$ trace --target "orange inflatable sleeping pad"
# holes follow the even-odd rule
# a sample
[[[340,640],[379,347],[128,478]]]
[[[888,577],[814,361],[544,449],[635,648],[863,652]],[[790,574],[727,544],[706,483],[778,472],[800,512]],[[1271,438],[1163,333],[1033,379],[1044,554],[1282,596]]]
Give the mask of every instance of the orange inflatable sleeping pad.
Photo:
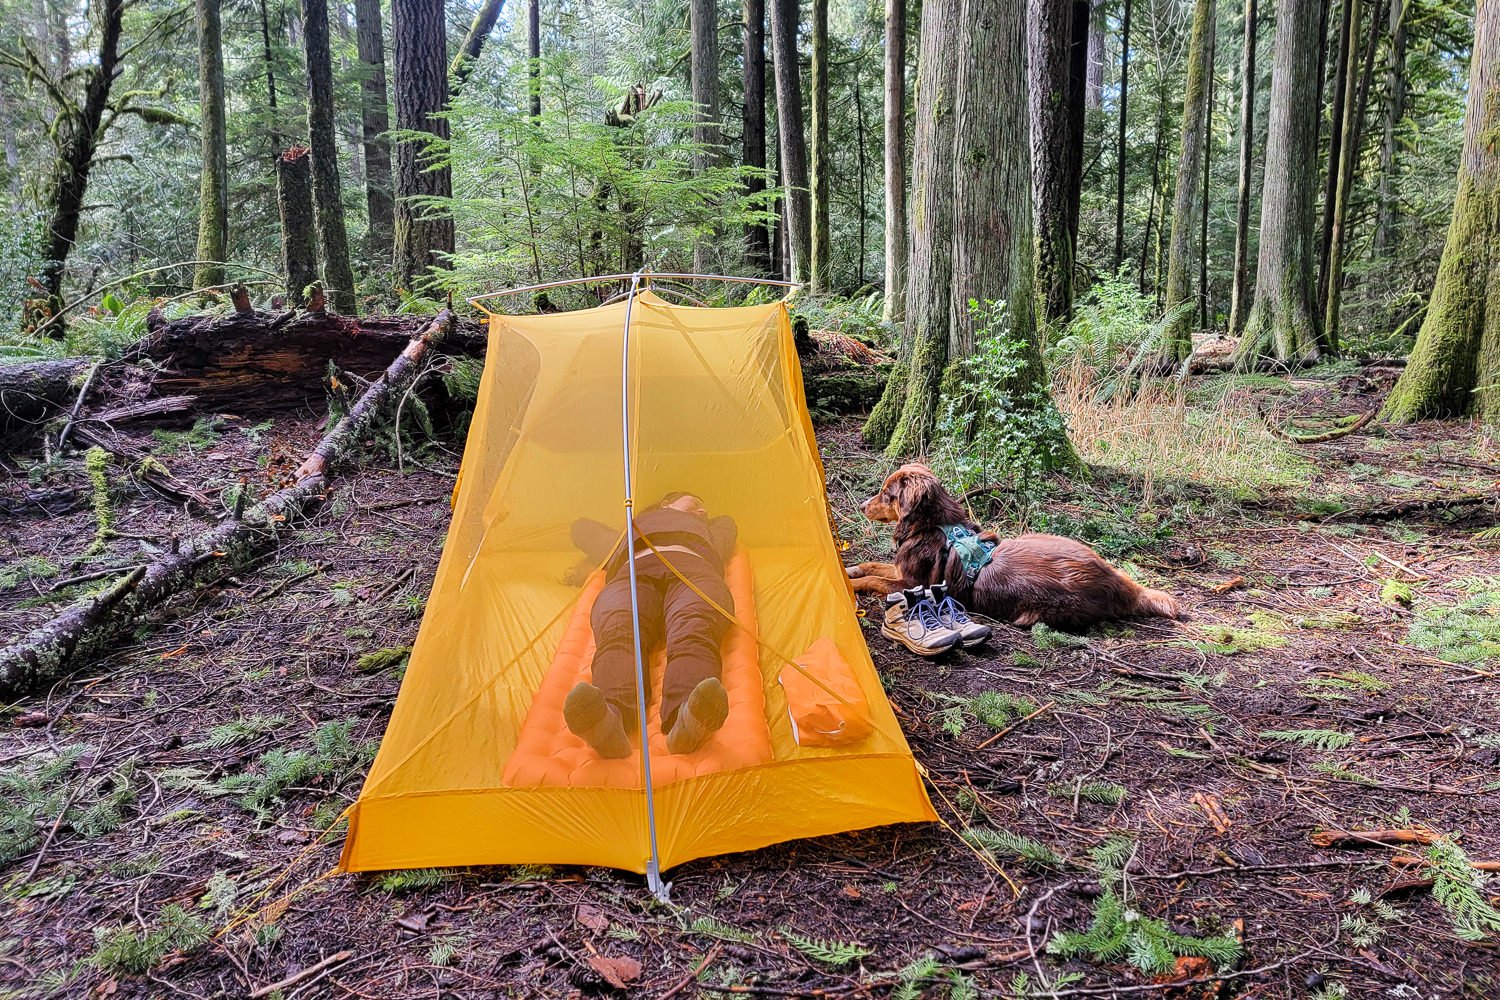
[[[505,768],[504,782],[511,787],[551,786],[632,788],[641,786],[641,762],[638,750],[625,759],[604,759],[567,728],[562,711],[567,694],[578,682],[590,679],[595,644],[590,621],[591,607],[605,584],[603,571],[592,574],[580,595],[553,660],[521,727],[516,747]],[[770,761],[773,757],[765,708],[764,685],[754,633],[757,627],[749,562],[744,549],[737,549],[726,567],[726,581],[734,598],[736,617],[746,628],[731,626],[722,642],[723,680],[729,699],[729,715],[722,729],[691,755],[669,754],[659,720],[659,697],[666,653],[661,647],[651,651],[648,664],[652,679],[648,718],[653,786],[660,786],[704,774],[746,767]]]

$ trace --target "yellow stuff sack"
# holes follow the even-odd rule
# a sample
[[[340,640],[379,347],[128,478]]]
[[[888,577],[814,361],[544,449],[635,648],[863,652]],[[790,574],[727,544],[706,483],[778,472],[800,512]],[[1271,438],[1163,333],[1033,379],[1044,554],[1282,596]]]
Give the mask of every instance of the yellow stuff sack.
[[[868,703],[851,669],[832,640],[825,637],[817,640],[795,662],[800,669],[785,666],[778,677],[786,697],[794,738],[799,746],[844,746],[862,740],[874,730]]]

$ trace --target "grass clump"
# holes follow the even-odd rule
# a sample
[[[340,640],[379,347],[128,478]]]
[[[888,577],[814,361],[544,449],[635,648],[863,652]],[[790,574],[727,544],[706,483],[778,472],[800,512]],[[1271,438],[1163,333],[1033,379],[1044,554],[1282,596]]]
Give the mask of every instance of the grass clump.
[[[1459,580],[1457,585],[1469,595],[1453,604],[1426,603],[1418,609],[1416,619],[1410,626],[1407,639],[1415,646],[1433,653],[1445,661],[1462,664],[1482,663],[1500,657],[1500,577],[1478,577]]]
[[[209,940],[210,930],[204,922],[174,903],[162,909],[155,926],[139,932],[126,927],[95,929],[96,945],[87,962],[102,970],[141,975],[157,967],[170,953],[197,949]]]

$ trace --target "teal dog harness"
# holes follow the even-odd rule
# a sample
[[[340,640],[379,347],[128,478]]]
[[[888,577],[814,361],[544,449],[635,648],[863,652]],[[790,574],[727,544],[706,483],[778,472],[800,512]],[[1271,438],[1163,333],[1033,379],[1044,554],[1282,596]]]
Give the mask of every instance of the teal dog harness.
[[[945,545],[939,566],[947,566],[949,552],[957,553],[961,561],[964,574],[970,583],[976,580],[983,568],[991,562],[993,552],[998,543],[992,540],[983,539],[974,531],[962,525],[946,525],[941,528],[945,536]]]

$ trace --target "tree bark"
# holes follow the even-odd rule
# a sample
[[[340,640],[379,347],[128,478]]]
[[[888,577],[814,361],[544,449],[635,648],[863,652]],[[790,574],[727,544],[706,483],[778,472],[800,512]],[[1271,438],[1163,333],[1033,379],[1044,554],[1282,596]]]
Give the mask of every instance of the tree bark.
[[[811,201],[812,207],[810,289],[815,294],[831,291],[831,273],[830,201],[831,193],[829,135],[828,0],[811,0],[812,13],[811,24],[811,72],[812,84],[811,107],[812,129],[811,178]]]
[[[485,0],[474,18],[457,54],[449,67],[450,97],[456,98],[466,82],[482,52],[483,48],[493,31],[504,6],[504,0]]]
[[[954,124],[953,97],[956,73],[953,51],[963,30],[959,22],[962,0],[926,0],[921,20],[916,90],[917,100],[913,146],[905,325],[897,364],[881,398],[864,426],[865,440],[895,456],[919,452],[932,426],[950,334],[954,179]]]
[[[389,263],[393,252],[394,210],[390,146],[384,134],[390,129],[383,25],[380,0],[355,0],[356,37],[358,57],[361,64],[361,105],[366,197],[368,220],[367,248],[373,258]]]
[[[778,162],[786,192],[786,234],[790,281],[807,282],[810,276],[811,234],[811,210],[800,70],[797,50],[798,0],[770,0],[771,26],[779,141]]]
[[[1405,59],[1407,42],[1406,0],[1389,0],[1391,41],[1388,54],[1387,87],[1383,139],[1381,149],[1377,217],[1373,243],[1375,256],[1383,256],[1398,243],[1399,198],[1393,189],[1397,167],[1397,134],[1405,115],[1406,95]]]
[[[1036,240],[1036,276],[1043,317],[1049,322],[1066,322],[1071,315],[1083,153],[1084,76],[1090,4],[1073,0],[1030,0],[1027,31],[1033,206]]]
[[[1265,355],[1283,361],[1316,361],[1323,353],[1315,302],[1317,257],[1316,215],[1318,102],[1317,71],[1319,40],[1316,28],[1319,13],[1317,0],[1284,0],[1278,7],[1265,165],[1256,288],[1253,304],[1234,358],[1237,365],[1252,368]]]
[[[337,149],[327,0],[301,0],[308,89],[307,117],[311,157],[314,208],[323,268],[324,285],[336,311],[350,315],[355,314],[355,294],[342,201]]]
[[[1207,145],[1210,110],[1209,91],[1212,72],[1214,33],[1216,18],[1215,0],[1196,0],[1192,23],[1169,251],[1165,299],[1166,321],[1158,370],[1173,369],[1191,354],[1195,311],[1192,307],[1192,280],[1195,262],[1194,231],[1199,220],[1197,210],[1199,197],[1207,193],[1199,191]]]
[[[906,192],[905,75],[906,53],[906,0],[885,0],[884,147],[884,186],[885,192],[884,237],[885,256],[883,321],[897,327],[904,321],[907,241]]]
[[[1430,304],[1406,368],[1386,402],[1381,416],[1396,423],[1471,413],[1485,421],[1500,421],[1500,148],[1493,139],[1500,131],[1500,0],[1478,0],[1475,19],[1475,37],[1471,52],[1464,141],[1458,176],[1458,193]]]
[[[1216,93],[1216,59],[1217,45],[1216,31],[1211,33],[1209,48],[1207,91],[1204,125],[1205,136],[1202,163],[1202,188],[1199,200],[1200,220],[1200,232],[1198,246],[1199,299],[1201,314],[1199,329],[1210,329],[1211,317],[1209,258],[1209,206],[1211,201],[1213,122],[1213,110]]]
[[[428,133],[440,144],[445,144],[450,134],[446,112],[448,93],[445,8],[442,0],[393,0],[392,9],[396,90],[396,123],[399,130]],[[396,143],[395,263],[398,283],[410,289],[420,284],[427,272],[455,250],[454,220],[445,208],[422,203],[419,199],[452,197],[451,167],[431,168],[431,155],[424,140],[404,139]]]
[[[282,267],[289,304],[300,307],[306,300],[306,289],[317,280],[317,265],[311,167],[308,148],[297,146],[284,151],[276,160],[277,195],[282,235],[281,245]]]
[[[1085,108],[1090,111],[1099,110],[1102,106],[1102,100],[1105,69],[1107,22],[1107,12],[1103,2],[1093,4],[1088,26],[1086,83],[1085,88]]]
[[[63,305],[61,295],[67,260],[75,242],[89,177],[98,145],[103,136],[103,124],[113,84],[120,71],[120,44],[125,0],[103,0],[91,10],[98,11],[99,47],[95,64],[82,70],[83,96],[76,106],[60,109],[52,127],[61,137],[50,192],[51,209],[41,274],[50,307],[55,310]],[[62,336],[63,326],[55,323],[51,328],[55,336]]]
[[[757,201],[765,190],[766,145],[765,12],[764,0],[744,0],[742,80],[744,98],[742,147],[743,165],[755,171],[746,181],[746,195]],[[746,262],[748,271],[753,275],[769,276],[772,264],[769,226],[764,223],[754,223],[746,227]]]
[[[1345,85],[1347,97],[1344,118],[1340,125],[1342,136],[1335,202],[1332,211],[1333,223],[1329,242],[1326,283],[1324,290],[1324,340],[1329,350],[1337,353],[1341,340],[1340,317],[1348,209],[1357,164],[1362,146],[1362,126],[1374,64],[1374,56],[1380,35],[1380,19],[1373,9],[1370,21],[1371,31],[1363,60],[1357,59],[1357,50],[1351,42]],[[1353,10],[1354,29],[1357,33],[1361,15],[1361,0],[1344,0]],[[1362,62],[1364,66],[1363,75],[1358,71]]]
[[[719,79],[716,0],[691,0],[689,9],[690,33],[691,92],[695,108],[693,138],[696,149],[694,156],[694,173],[699,174],[717,165],[721,140],[718,97]],[[712,238],[706,233],[696,240],[694,246],[694,269],[700,273],[710,270],[709,262],[712,258]]]
[[[56,618],[0,651],[0,698],[11,699],[62,678],[72,667],[108,650],[113,639],[137,623],[142,614],[184,590],[219,578],[248,562],[294,528],[296,520],[326,498],[328,478],[333,469],[350,458],[387,405],[414,384],[426,369],[425,356],[453,325],[453,315],[445,310],[414,340],[317,445],[287,485],[236,517],[230,516],[173,552],[159,556],[101,593],[83,598]]]
[[[227,141],[225,118],[223,52],[221,22],[221,0],[194,0],[198,42],[199,94],[202,168],[200,177],[199,229],[196,256],[202,262],[223,262],[228,255],[228,214]],[[224,269],[219,263],[199,263],[193,282],[200,288],[221,285],[224,281]]]
[[[541,116],[541,53],[540,30],[540,0],[529,0],[528,9],[528,78],[530,113],[533,120],[539,120]]]
[[[1329,259],[1336,209],[1347,106],[1351,96],[1354,37],[1358,30],[1359,0],[1341,0],[1342,5],[1336,64],[1334,70],[1334,89],[1330,114],[1330,134],[1324,188],[1318,268],[1317,300],[1320,304],[1326,302],[1329,268]]]
[[[1242,55],[1240,113],[1240,140],[1236,211],[1235,242],[1230,315],[1228,330],[1230,336],[1241,335],[1248,312],[1249,236],[1249,222],[1254,163],[1253,157],[1256,86],[1256,49],[1258,37],[1258,0],[1245,0],[1244,27],[1244,49]]]
[[[83,357],[0,365],[0,432],[8,431],[22,424],[38,420],[55,408],[71,402],[77,391],[77,384],[93,362]]]
[[[1128,80],[1130,45],[1130,24],[1132,9],[1132,0],[1124,0],[1124,8],[1121,33],[1121,58],[1120,99],[1117,146],[1116,227],[1116,236],[1113,261],[1113,270],[1118,273],[1124,258],[1124,246],[1125,234],[1124,227],[1126,172],[1126,144],[1128,117]]]

